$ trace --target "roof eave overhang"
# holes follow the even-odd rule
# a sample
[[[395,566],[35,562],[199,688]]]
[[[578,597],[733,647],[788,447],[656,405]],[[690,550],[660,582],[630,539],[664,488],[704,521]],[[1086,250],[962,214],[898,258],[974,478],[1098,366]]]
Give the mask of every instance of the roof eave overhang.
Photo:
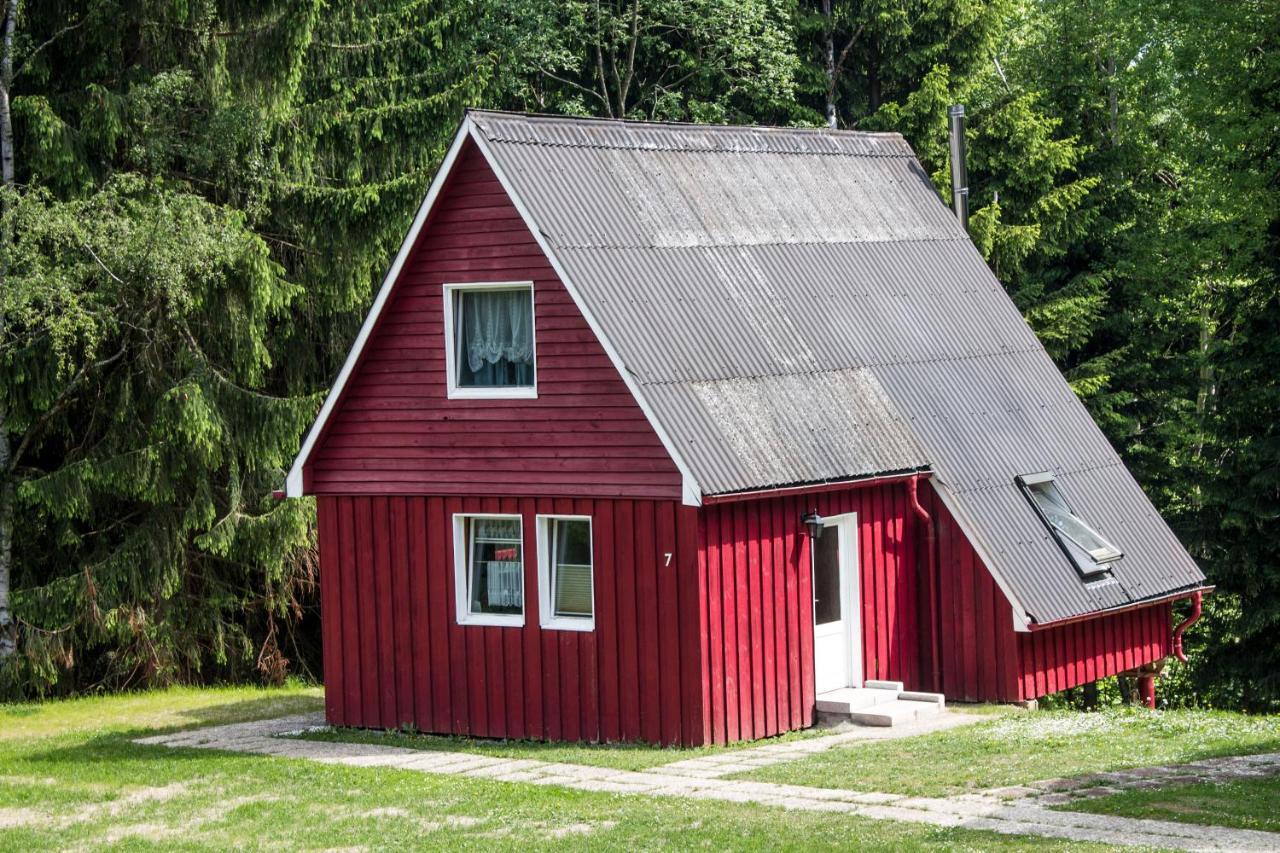
[[[1114,607],[1041,623],[1037,622],[1029,622],[1028,631],[1036,632],[1127,612],[1159,604],[1187,599],[1198,592],[1205,595],[1212,594],[1217,586],[1205,584]]]
[[[659,421],[640,388],[587,305],[546,239],[541,229],[492,152],[487,141],[468,114],[463,120],[398,252],[379,289],[370,310],[340,371],[287,476],[285,493],[287,497],[301,497],[305,494],[304,472],[306,464],[351,376],[388,300],[401,271],[411,253],[460,152],[468,140],[475,144],[498,180],[599,342],[679,471],[682,479],[682,504],[693,506],[702,505],[702,491],[690,468]]]
[[[706,505],[719,504],[793,495],[810,494],[847,489],[891,484],[908,480],[921,475],[932,475],[931,469],[926,466],[921,468],[873,475],[824,480],[799,484],[703,495],[702,502]]]

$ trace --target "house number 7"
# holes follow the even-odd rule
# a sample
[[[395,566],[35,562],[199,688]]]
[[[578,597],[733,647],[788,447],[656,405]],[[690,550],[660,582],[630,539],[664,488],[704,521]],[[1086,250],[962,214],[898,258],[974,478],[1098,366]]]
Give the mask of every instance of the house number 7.
[[[670,566],[673,554],[671,552],[665,552],[664,555],[665,559],[664,566]]]

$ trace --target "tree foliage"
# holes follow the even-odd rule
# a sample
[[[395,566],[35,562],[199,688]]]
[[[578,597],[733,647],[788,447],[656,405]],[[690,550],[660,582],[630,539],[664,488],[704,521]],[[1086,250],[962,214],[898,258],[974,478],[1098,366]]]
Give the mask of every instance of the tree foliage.
[[[1174,678],[1175,699],[1266,708],[1280,703],[1280,568],[1280,437],[1276,433],[1280,263],[1280,13],[1274,0],[1090,0],[599,0],[351,0],[10,2],[17,10],[13,52],[14,185],[7,189],[0,261],[0,428],[13,460],[0,459],[0,495],[13,494],[13,585],[21,648],[8,685],[24,693],[220,677],[278,677],[313,660],[314,557],[309,503],[270,500],[466,105],[639,119],[821,125],[902,132],[948,198],[947,105],[968,106],[972,236],[1035,330],[1161,509],[1219,587],[1203,627],[1190,635],[1197,663]]]
[[[16,487],[14,598],[21,653],[7,671],[9,684],[26,693],[225,677],[278,679],[315,652],[295,631],[314,602],[315,561],[310,504],[272,500],[382,267],[423,191],[450,126],[486,80],[486,65],[448,45],[467,4],[169,3],[24,4],[19,22],[21,69],[14,86],[17,185],[7,196],[0,390],[14,456],[3,476]]]

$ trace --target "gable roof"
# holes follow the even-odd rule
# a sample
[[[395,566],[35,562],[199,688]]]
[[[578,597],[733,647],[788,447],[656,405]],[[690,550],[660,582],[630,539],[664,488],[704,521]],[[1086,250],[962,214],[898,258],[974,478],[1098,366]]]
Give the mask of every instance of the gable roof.
[[[472,111],[459,131],[484,153],[686,478],[686,498],[930,469],[935,487],[1024,621],[1049,622],[1150,600],[1203,585],[1203,576],[1120,461],[946,206],[901,136],[823,130],[636,123]],[[1107,580],[1085,584],[1017,486],[1014,476],[1051,469],[1075,510],[1125,551]],[[429,209],[430,195],[401,254],[405,254]],[[299,489],[308,444],[294,468]]]

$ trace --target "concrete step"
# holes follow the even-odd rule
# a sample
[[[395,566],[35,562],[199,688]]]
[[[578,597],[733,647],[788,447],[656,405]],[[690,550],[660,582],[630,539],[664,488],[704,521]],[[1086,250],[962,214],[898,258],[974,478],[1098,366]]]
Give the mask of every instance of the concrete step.
[[[899,681],[868,680],[864,682],[864,687],[872,689],[877,689],[897,691],[902,691],[904,687],[903,683]]]
[[[848,714],[856,710],[899,700],[898,690],[870,688],[854,688],[850,687],[819,694],[815,699],[818,712],[836,714]]]
[[[897,698],[902,700],[932,703],[941,708],[945,706],[945,698],[943,694],[914,691],[902,691],[898,693]]]
[[[846,719],[857,724],[871,726],[892,726],[929,718],[943,712],[946,706],[943,694],[904,690],[900,682],[868,680],[862,688],[849,687],[823,693],[816,696],[816,711],[831,722]]]
[[[936,716],[944,711],[942,706],[931,702],[896,699],[893,701],[854,711],[849,715],[851,720],[859,725],[886,727],[905,724]]]

